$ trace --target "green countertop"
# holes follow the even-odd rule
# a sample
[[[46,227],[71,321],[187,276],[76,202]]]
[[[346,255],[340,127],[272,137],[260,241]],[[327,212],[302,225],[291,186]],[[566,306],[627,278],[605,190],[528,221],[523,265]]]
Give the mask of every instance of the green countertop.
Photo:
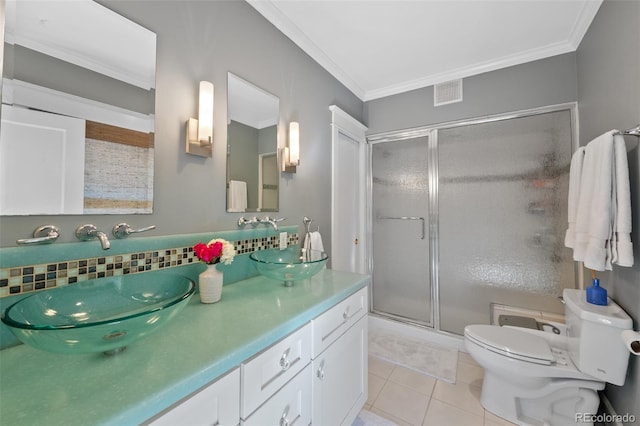
[[[287,335],[369,283],[369,276],[325,269],[309,280],[298,282],[292,287],[284,287],[282,283],[259,276],[224,286],[222,300],[215,304],[201,304],[197,293],[178,317],[152,335],[131,345],[122,353],[109,357],[100,354],[78,355],[65,355],[49,353],[22,345],[0,351],[0,425],[92,425],[97,424],[132,425],[141,423],[220,376]]]

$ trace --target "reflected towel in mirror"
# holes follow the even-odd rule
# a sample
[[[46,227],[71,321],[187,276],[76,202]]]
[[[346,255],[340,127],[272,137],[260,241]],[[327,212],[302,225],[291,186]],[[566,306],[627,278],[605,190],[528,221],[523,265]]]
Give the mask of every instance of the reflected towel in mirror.
[[[229,185],[227,209],[228,212],[245,212],[247,205],[247,186],[245,181],[241,181],[229,180]]]

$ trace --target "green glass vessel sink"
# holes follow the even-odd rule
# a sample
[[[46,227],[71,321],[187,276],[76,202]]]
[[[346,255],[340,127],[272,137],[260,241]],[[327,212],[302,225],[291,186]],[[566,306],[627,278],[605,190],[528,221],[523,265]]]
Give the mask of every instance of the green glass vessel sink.
[[[319,272],[326,264],[328,256],[325,252],[316,250],[309,250],[303,253],[294,246],[284,250],[274,249],[253,252],[250,257],[260,274],[275,280],[283,281],[286,286],[292,286],[295,281],[299,281],[313,276]]]
[[[103,352],[110,354],[120,352],[129,344],[150,334],[171,320],[185,307],[195,290],[195,283],[185,276],[160,271],[95,279],[50,290],[41,291],[24,298],[7,308],[2,314],[1,319],[19,340],[28,345],[42,350],[59,353],[86,353]]]

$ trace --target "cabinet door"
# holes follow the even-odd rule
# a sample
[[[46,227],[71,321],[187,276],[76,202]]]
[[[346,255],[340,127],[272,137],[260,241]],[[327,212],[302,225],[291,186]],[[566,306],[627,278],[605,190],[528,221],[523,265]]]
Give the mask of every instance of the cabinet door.
[[[307,367],[299,373],[281,389],[244,421],[242,426],[262,426],[269,425],[292,426],[306,426],[310,424],[311,420],[311,366],[307,364]]]
[[[211,384],[151,422],[152,426],[189,426],[238,425],[240,420],[240,378],[239,369],[235,369],[224,377]]]
[[[332,426],[341,425],[350,425],[364,405],[367,399],[367,368],[367,317],[365,316],[357,322],[316,359],[312,361],[313,375],[313,381],[312,394],[313,398],[312,411],[312,424]]]

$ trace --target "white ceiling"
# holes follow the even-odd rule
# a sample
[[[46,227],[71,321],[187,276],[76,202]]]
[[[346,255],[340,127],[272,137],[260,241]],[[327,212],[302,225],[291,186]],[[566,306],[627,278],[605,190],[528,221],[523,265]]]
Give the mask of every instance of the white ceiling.
[[[603,0],[246,0],[260,13],[361,99],[365,101],[560,54],[575,51]]]
[[[146,89],[155,88],[156,34],[142,27],[99,4],[89,0],[60,1],[42,0],[19,1],[15,0],[6,0],[6,27],[5,42],[12,44],[18,44],[77,65]]]

